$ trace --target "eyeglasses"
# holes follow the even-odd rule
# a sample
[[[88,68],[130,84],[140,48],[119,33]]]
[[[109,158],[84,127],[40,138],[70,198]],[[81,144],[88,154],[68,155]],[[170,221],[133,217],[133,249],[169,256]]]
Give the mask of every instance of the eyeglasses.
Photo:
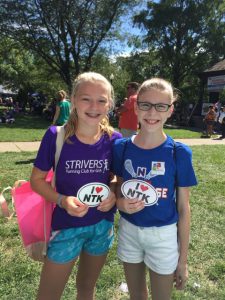
[[[137,101],[138,108],[143,111],[146,111],[151,110],[152,107],[154,107],[156,111],[161,112],[167,112],[169,109],[173,104],[169,104],[159,103],[153,104],[149,102],[143,102]]]

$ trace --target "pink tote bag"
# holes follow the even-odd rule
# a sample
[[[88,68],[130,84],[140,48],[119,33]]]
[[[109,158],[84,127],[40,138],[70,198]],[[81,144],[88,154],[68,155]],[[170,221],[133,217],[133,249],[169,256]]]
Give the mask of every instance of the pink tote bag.
[[[30,182],[23,182],[17,182],[21,185],[15,186],[12,190],[12,195],[14,199],[14,202],[17,218],[19,228],[24,246],[29,256],[34,260],[43,261],[46,254],[48,241],[50,236],[52,215],[55,206],[56,205],[46,200],[41,196],[33,191],[30,185]],[[46,180],[47,182],[51,182],[53,175],[53,171],[49,171]]]
[[[51,229],[52,214],[55,206],[55,203],[50,202],[46,200],[40,195],[33,191],[29,181],[17,181],[12,191],[12,195],[15,207],[17,218],[19,228],[23,243],[25,247],[26,251],[31,258],[38,261],[43,261],[46,255],[48,243],[50,237]],[[56,168],[64,141],[64,134],[65,134],[63,126],[58,126],[57,129],[56,150],[55,157],[55,168]],[[51,169],[47,174],[46,181],[51,183],[52,187],[55,188],[55,182],[54,173]]]

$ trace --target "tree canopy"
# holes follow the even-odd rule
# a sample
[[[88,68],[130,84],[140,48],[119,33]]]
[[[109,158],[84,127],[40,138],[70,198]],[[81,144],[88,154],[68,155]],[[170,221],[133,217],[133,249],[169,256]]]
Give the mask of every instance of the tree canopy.
[[[110,38],[110,32],[116,28],[115,24],[126,7],[132,5],[136,4],[136,0],[106,0],[102,1],[90,0],[64,0],[60,1],[56,0],[30,0],[24,1],[6,0],[2,0],[0,4],[0,28],[1,34],[18,41],[24,48],[36,52],[39,56],[43,58],[53,71],[58,73],[67,85],[69,87],[74,76],[83,71],[89,70],[91,66],[93,57],[105,39]]]
[[[225,57],[224,48],[225,50],[225,28],[224,15],[225,1],[217,0],[162,0],[158,2],[148,1],[147,8],[134,17],[134,23],[145,29],[147,33],[143,40],[149,51],[155,52],[160,63],[159,67],[161,75],[171,80],[176,87],[181,87],[187,79],[199,72],[209,64],[220,60]]]

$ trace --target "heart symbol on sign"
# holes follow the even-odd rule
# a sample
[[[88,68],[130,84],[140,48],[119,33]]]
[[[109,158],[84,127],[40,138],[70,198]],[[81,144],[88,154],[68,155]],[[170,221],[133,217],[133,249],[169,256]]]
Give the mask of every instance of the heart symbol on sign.
[[[103,187],[96,187],[96,192],[99,193],[103,190]]]
[[[144,191],[148,190],[148,187],[143,185],[140,186],[142,191],[144,192]]]

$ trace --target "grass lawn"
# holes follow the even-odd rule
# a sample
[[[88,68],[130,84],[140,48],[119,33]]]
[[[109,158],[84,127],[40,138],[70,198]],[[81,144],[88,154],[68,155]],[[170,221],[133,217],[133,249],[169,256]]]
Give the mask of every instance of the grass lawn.
[[[48,121],[39,116],[28,114],[20,114],[16,116],[16,122],[12,124],[0,124],[0,142],[10,142],[14,141],[16,142],[37,141],[41,140],[46,130],[50,126],[50,121]],[[201,132],[198,131],[191,128],[176,129],[174,128],[166,128],[165,131],[166,133],[174,138],[180,139],[181,138],[200,138]]]
[[[192,189],[191,204],[192,214],[191,237],[189,256],[189,279],[185,291],[181,292],[173,291],[172,300],[220,300],[225,299],[225,262],[224,258],[225,248],[225,165],[225,155],[224,146],[219,145],[217,146],[193,146],[193,160],[199,184]],[[5,300],[27,300],[34,299],[38,286],[41,264],[31,261],[25,254],[21,242],[15,217],[10,221],[0,218],[0,260],[1,264],[0,281],[0,299]],[[123,269],[117,258],[116,254],[117,238],[113,247],[109,254],[107,261],[97,285],[97,289],[96,300],[129,300],[128,294],[122,293],[119,289],[120,284],[124,281]],[[1,153],[0,160],[1,177],[0,182],[0,190],[9,185],[13,185],[14,181],[18,179],[28,179],[32,167],[32,163],[36,153],[26,152],[22,153]],[[62,299],[67,300],[74,299],[75,289],[75,278],[76,269],[75,267],[67,285]],[[118,223],[118,214],[116,218],[115,230],[117,233]]]
[[[27,141],[40,141],[42,138],[46,130],[50,124],[50,122],[43,118],[39,116],[30,114],[18,114],[15,118],[15,123],[11,124],[0,123],[0,141],[3,142],[7,142],[16,141],[14,142],[22,141],[26,142]]]

